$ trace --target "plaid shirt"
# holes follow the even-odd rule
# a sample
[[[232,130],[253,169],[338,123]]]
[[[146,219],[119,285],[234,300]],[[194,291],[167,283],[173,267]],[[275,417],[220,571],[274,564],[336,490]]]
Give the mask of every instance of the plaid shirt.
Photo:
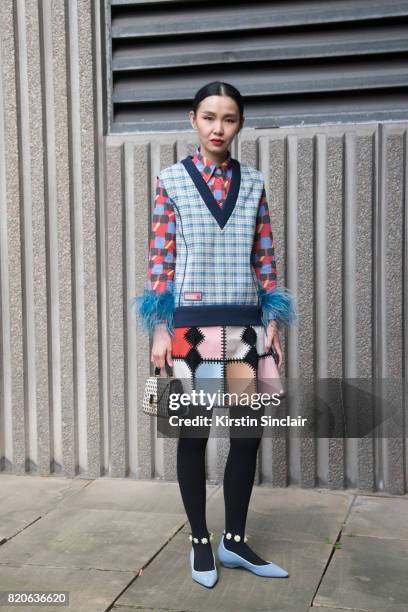
[[[172,289],[176,259],[175,224],[175,214],[172,202],[159,178],[157,176],[155,203],[153,214],[149,256],[148,281],[148,289],[158,292],[162,292]],[[268,292],[275,288],[277,284],[276,264],[274,252],[273,237],[265,189],[264,187],[259,203],[256,228],[253,244],[251,259],[259,284]],[[226,159],[218,166],[203,156],[198,146],[194,152],[193,161],[207,183],[217,202],[222,207],[226,199],[231,181],[232,172],[231,167],[231,156],[229,152]]]

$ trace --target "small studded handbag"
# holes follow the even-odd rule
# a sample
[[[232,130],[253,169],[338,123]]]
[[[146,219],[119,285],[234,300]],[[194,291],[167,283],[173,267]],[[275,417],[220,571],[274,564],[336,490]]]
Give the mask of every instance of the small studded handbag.
[[[170,408],[170,397],[173,393],[179,396],[183,393],[183,386],[181,380],[173,376],[163,377],[160,376],[160,368],[156,367],[154,376],[147,378],[145,385],[143,401],[143,412],[151,416],[166,418],[173,414],[180,416],[188,413],[188,406],[180,406],[176,408]]]

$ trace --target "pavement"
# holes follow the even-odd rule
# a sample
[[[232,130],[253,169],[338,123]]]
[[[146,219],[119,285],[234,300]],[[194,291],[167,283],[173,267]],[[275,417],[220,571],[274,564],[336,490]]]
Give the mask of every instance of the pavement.
[[[348,610],[367,612],[408,612],[408,495],[397,496],[349,490],[335,491],[324,489],[276,488],[266,484],[254,485],[247,521],[248,544],[261,556],[278,564],[290,573],[286,579],[258,577],[242,568],[228,569],[218,564],[219,582],[210,590],[192,581],[189,563],[189,528],[177,482],[149,481],[113,478],[86,479],[78,478],[19,476],[0,474],[0,591],[69,591],[69,607],[46,606],[45,611],[70,609],[75,612],[188,611],[225,611],[338,612]],[[209,530],[214,532],[213,549],[215,553],[224,525],[224,504],[222,486],[209,484],[207,490],[207,521]],[[0,606],[0,611],[41,610],[36,605]]]

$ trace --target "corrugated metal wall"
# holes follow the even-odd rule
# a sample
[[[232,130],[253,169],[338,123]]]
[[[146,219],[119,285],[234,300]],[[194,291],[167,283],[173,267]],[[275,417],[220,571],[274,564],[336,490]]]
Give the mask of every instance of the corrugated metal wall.
[[[238,87],[245,99],[247,127],[268,127],[376,120],[383,121],[405,119],[408,102],[408,1],[356,0],[276,2],[261,0],[252,3],[245,0],[194,0],[111,0],[111,10],[106,13],[112,40],[110,80],[110,121],[114,132],[141,130],[165,131],[190,128],[187,116],[190,102],[199,86],[213,80],[229,81]]]
[[[3,472],[53,474],[175,479],[175,439],[155,438],[154,421],[141,413],[140,401],[150,364],[148,342],[128,305],[131,297],[145,288],[149,225],[154,181],[158,171],[193,149],[194,133],[103,135],[103,93],[99,3],[83,0],[58,1],[2,0],[0,7],[0,393],[0,453]],[[303,373],[327,377],[356,377],[385,376],[406,377],[408,361],[407,312],[408,265],[407,256],[407,122],[400,123],[251,130],[245,130],[232,153],[241,160],[261,168],[267,181],[276,248],[279,284],[290,286],[298,296],[301,321],[284,342],[288,375]],[[259,477],[276,485],[351,487],[405,493],[407,476],[406,427],[402,421],[399,437],[386,440],[263,440],[259,461]],[[220,482],[229,441],[219,438],[210,441],[207,459],[209,479]]]

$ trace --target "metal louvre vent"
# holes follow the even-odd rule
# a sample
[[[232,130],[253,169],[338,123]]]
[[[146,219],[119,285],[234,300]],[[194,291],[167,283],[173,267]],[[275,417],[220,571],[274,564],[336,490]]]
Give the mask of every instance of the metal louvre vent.
[[[266,127],[364,121],[406,120],[408,115],[408,0],[365,0],[293,2],[260,2],[252,3],[228,0],[221,2],[198,0],[188,2],[173,0],[110,0],[111,52],[110,111],[112,132],[168,131],[191,129],[187,116],[195,91],[207,82],[219,79],[237,86],[245,98],[246,127]]]

